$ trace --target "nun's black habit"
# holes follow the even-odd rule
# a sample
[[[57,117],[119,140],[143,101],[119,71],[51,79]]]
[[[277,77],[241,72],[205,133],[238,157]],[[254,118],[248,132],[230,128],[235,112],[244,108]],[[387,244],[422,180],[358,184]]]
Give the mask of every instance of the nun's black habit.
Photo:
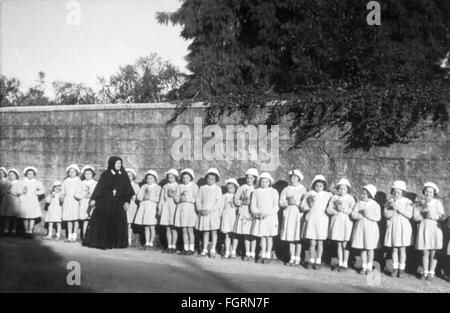
[[[130,180],[123,166],[119,171],[115,170],[115,163],[122,160],[118,157],[111,157],[108,161],[108,168],[101,176],[94,190],[90,200],[95,200],[95,207],[88,225],[83,245],[90,247],[103,249],[122,248],[126,248],[128,244],[127,215],[123,205],[129,202],[134,193]]]

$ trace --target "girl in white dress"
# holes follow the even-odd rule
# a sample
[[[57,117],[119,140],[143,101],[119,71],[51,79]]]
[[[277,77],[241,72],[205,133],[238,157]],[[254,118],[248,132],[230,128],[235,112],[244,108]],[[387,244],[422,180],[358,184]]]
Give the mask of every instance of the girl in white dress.
[[[236,222],[237,208],[234,203],[234,197],[239,185],[236,179],[230,178],[225,181],[227,192],[222,197],[221,225],[221,232],[225,234],[225,253],[224,258],[236,258],[236,247],[231,244],[231,240],[235,237],[234,231],[234,227]]]
[[[62,220],[67,223],[68,235],[66,242],[72,243],[77,241],[77,236],[79,225],[78,221],[79,217],[79,201],[75,196],[81,182],[80,176],[80,170],[77,164],[72,164],[66,168],[67,177],[63,180],[62,186],[61,197],[63,200],[62,213],[63,211]]]
[[[234,230],[234,232],[237,236],[233,241],[233,247],[238,247],[239,236],[244,238],[245,254],[244,261],[253,261],[255,258],[256,242],[255,238],[251,236],[251,227],[253,222],[253,218],[249,211],[250,200],[252,194],[255,189],[259,175],[257,169],[251,168],[245,172],[246,180],[246,184],[239,187],[235,195],[234,200],[235,204],[238,208],[238,213]],[[236,257],[232,252],[231,257],[232,258]]]
[[[19,171],[16,169],[8,169],[8,177],[9,183],[5,186],[6,190],[1,205],[0,212],[1,210],[0,216],[3,216],[3,230],[5,234],[9,234],[10,226],[11,228],[11,234],[14,235],[17,233],[17,218],[20,211],[19,188],[20,187],[19,180]]]
[[[174,198],[176,191],[179,187],[177,181],[179,174],[176,169],[171,169],[166,172],[166,176],[167,182],[162,189],[161,193],[160,200],[158,207],[158,214],[160,217],[160,224],[166,228],[167,250],[165,250],[169,253],[176,253],[176,246],[178,238],[178,231],[174,225],[176,206]]]
[[[392,186],[391,191],[392,198],[386,203],[384,211],[384,216],[387,220],[386,230],[384,244],[387,247],[392,248],[393,271],[391,273],[391,277],[403,277],[406,265],[406,247],[411,246],[413,237],[411,223],[410,221],[413,215],[414,207],[412,201],[403,196],[406,191],[406,183],[403,181],[395,181]]]
[[[260,186],[253,192],[250,204],[250,212],[254,218],[251,233],[253,236],[261,238],[260,242],[261,248],[261,256],[258,260],[258,262],[265,263],[270,263],[273,243],[272,237],[277,236],[278,234],[278,223],[279,197],[278,192],[270,186],[273,184],[273,179],[269,172],[265,172],[260,175]]]
[[[90,208],[89,203],[93,192],[97,184],[97,181],[93,179],[95,175],[95,170],[92,166],[86,165],[81,169],[81,183],[78,185],[75,197],[79,202],[79,210],[78,217],[80,225],[79,225],[83,235],[83,239],[86,232],[90,215]]]
[[[195,176],[192,169],[187,168],[180,172],[182,183],[176,191],[175,196],[175,201],[177,205],[175,215],[175,220],[174,225],[177,227],[182,228],[183,236],[183,250],[182,254],[187,255],[191,255],[195,254],[195,244],[194,229],[197,219],[197,215],[195,209],[195,203],[198,190],[198,185],[192,182]]]
[[[305,187],[300,182],[304,179],[303,174],[298,170],[296,169],[289,172],[289,177],[292,184],[283,189],[280,196],[280,208],[283,209],[283,221],[281,227],[281,232],[280,239],[289,243],[290,259],[289,263],[286,264],[290,266],[294,265],[299,265],[301,260],[301,251],[302,247],[301,242],[304,223],[303,213],[300,210],[300,205],[303,198],[307,191]]]
[[[131,184],[132,187],[134,191],[135,195],[132,196],[126,213],[127,213],[128,236],[128,242],[130,247],[132,245],[133,233],[132,225],[133,225],[137,211],[136,195],[138,194],[140,188],[139,186],[135,181],[137,176],[136,172],[132,169],[127,167],[126,171],[129,177]]]
[[[217,232],[220,228],[221,219],[220,218],[220,214],[222,199],[222,193],[221,189],[217,184],[220,178],[220,174],[216,168],[209,168],[205,177],[206,181],[206,185],[201,186],[198,191],[196,199],[196,208],[198,216],[196,226],[195,228],[203,234],[203,248],[200,256],[208,256],[208,247],[210,235],[211,235],[211,245],[209,255],[211,258],[215,258],[216,254],[217,238]]]
[[[337,184],[336,188],[338,193],[334,195],[327,208],[327,212],[331,217],[329,234],[329,238],[337,243],[337,251],[339,266],[338,271],[343,272],[348,269],[349,250],[347,248],[347,244],[351,237],[353,223],[350,217],[356,203],[354,197],[350,195],[351,185],[348,179],[342,178]]]
[[[354,226],[352,237],[352,248],[361,250],[362,267],[361,274],[367,274],[373,269],[374,249],[378,248],[379,244],[379,228],[378,223],[381,219],[381,209],[378,203],[374,199],[377,192],[377,188],[374,185],[370,184],[365,186],[364,187],[362,193],[361,200],[356,204],[351,216],[356,222]]]
[[[324,176],[320,175],[316,175],[312,183],[312,190],[307,193],[302,201],[301,208],[303,212],[307,212],[306,215],[305,238],[310,240],[310,259],[307,265],[308,269],[321,269],[323,249],[323,241],[327,239],[328,228],[329,224],[329,218],[326,213],[326,209],[332,197],[332,194],[326,190],[326,181]]]
[[[26,167],[23,172],[25,177],[20,183],[19,191],[20,203],[20,207],[19,218],[23,219],[25,234],[25,238],[32,238],[36,218],[42,218],[42,213],[41,206],[38,197],[45,194],[45,190],[41,182],[34,177],[37,175],[37,169],[33,167]]]
[[[56,240],[60,240],[61,234],[62,213],[61,198],[60,196],[62,183],[59,181],[55,181],[52,186],[51,192],[47,195],[46,200],[46,204],[47,208],[45,218],[45,222],[48,223],[48,234],[43,239],[53,239],[53,225],[56,224],[57,231],[56,232]]]
[[[145,249],[152,249],[154,246],[154,242],[156,233],[155,231],[155,227],[157,223],[157,208],[160,196],[161,188],[157,183],[158,176],[155,170],[150,170],[145,173],[144,181],[146,182],[141,187],[137,195],[136,199],[140,202],[139,207],[136,214],[135,220],[135,224],[144,226],[145,234]]]
[[[424,183],[423,192],[425,199],[417,203],[415,210],[414,219],[419,222],[418,230],[415,245],[415,249],[423,251],[422,261],[423,271],[421,279],[433,280],[437,261],[435,257],[437,250],[441,250],[443,247],[443,231],[440,223],[445,216],[444,208],[441,201],[436,198],[439,192],[437,185],[431,182]]]

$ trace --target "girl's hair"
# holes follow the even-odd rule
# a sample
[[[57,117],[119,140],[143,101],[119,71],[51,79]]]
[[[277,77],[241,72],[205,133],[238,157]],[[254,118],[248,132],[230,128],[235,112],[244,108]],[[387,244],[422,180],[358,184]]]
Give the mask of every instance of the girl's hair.
[[[17,181],[19,178],[19,177],[16,172],[12,171],[8,172],[8,176],[7,174],[8,177],[9,173],[13,173],[15,176]]]
[[[426,187],[424,188],[423,188],[422,192],[423,196],[425,194],[425,190],[428,188],[432,189],[433,191],[434,197],[438,197],[436,196],[438,195],[435,189],[431,187]]]
[[[92,178],[96,177],[95,176],[95,172],[90,169],[86,169],[81,176],[80,175],[81,180],[86,180],[84,173],[87,171],[90,171],[92,174]]]
[[[189,177],[190,181],[193,181],[193,178],[189,173],[185,172],[186,173],[182,173],[180,176],[181,182],[183,179],[183,177],[187,175]]]
[[[33,172],[33,176],[36,177],[36,173],[33,171],[35,170],[29,169],[25,172],[25,177],[27,177],[27,176],[30,171]]]
[[[52,186],[52,190],[54,193],[55,189],[56,188],[60,188],[63,186],[59,185],[55,185],[57,186]]]
[[[261,185],[262,180],[264,179],[268,180],[269,184],[269,187],[273,186],[272,185],[272,183],[270,179],[266,178],[262,178],[262,179],[259,179],[258,186],[262,186]]]
[[[323,183],[324,187],[324,189],[322,190],[327,191],[327,184],[326,182],[321,180],[318,180],[314,182],[312,186],[313,191],[314,190],[317,183],[319,182]]]
[[[347,189],[347,194],[351,194],[351,187],[350,187],[346,185],[340,184],[346,187]],[[340,185],[338,185],[337,187],[336,185],[336,190],[337,190]]]
[[[367,194],[368,198],[374,200],[374,198],[368,190],[364,188],[363,191]]]
[[[205,178],[207,179],[209,175],[210,177],[211,175],[215,178],[215,182],[218,182],[219,181],[219,177],[215,174],[211,173],[208,173]]]

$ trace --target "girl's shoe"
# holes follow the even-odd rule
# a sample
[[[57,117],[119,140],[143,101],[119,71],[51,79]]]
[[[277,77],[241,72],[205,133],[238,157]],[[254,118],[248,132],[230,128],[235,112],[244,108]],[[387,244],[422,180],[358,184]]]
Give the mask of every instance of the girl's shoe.
[[[432,281],[434,279],[434,275],[430,274],[429,273],[426,279],[429,281]]]
[[[230,259],[236,259],[236,253],[231,253],[230,255]]]
[[[320,270],[322,265],[320,264],[314,264],[314,269],[316,270]]]
[[[212,258],[216,258],[216,254],[217,253],[213,252],[209,254],[209,257]]]
[[[395,269],[391,272],[390,276],[393,277],[398,277],[399,273],[399,270]]]
[[[426,280],[428,276],[427,274],[423,273],[422,273],[419,279],[422,280]]]
[[[199,256],[202,257],[206,257],[207,256],[207,252],[203,251],[202,251]]]
[[[256,261],[256,263],[261,264],[265,263],[264,262],[264,259],[262,258],[258,258]]]
[[[50,235],[46,235],[48,236],[44,236],[43,239],[46,240],[51,240],[52,238],[52,236]]]
[[[294,261],[292,260],[291,260],[284,265],[291,267],[294,265]]]
[[[306,266],[307,269],[310,270],[314,269],[314,265],[310,262],[308,262]]]
[[[347,272],[348,270],[348,268],[346,267],[341,266],[340,268],[339,266],[338,272]]]
[[[246,262],[250,261],[250,257],[249,256],[245,256],[243,259],[243,261],[247,261]]]
[[[249,257],[248,261],[251,262],[255,262],[255,257],[253,256],[249,256]]]
[[[270,264],[271,263],[271,259],[269,258],[264,258],[263,260],[263,264]]]
[[[403,278],[405,275],[405,271],[403,270],[399,270],[398,273],[398,278]]]

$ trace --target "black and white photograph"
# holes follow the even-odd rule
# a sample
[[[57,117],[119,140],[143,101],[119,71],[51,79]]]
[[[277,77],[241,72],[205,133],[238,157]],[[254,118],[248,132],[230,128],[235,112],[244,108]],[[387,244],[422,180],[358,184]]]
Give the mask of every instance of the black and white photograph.
[[[151,302],[179,312],[248,310],[259,311],[276,310],[283,298],[309,293],[450,293],[450,0],[0,0],[0,293],[156,293]]]

